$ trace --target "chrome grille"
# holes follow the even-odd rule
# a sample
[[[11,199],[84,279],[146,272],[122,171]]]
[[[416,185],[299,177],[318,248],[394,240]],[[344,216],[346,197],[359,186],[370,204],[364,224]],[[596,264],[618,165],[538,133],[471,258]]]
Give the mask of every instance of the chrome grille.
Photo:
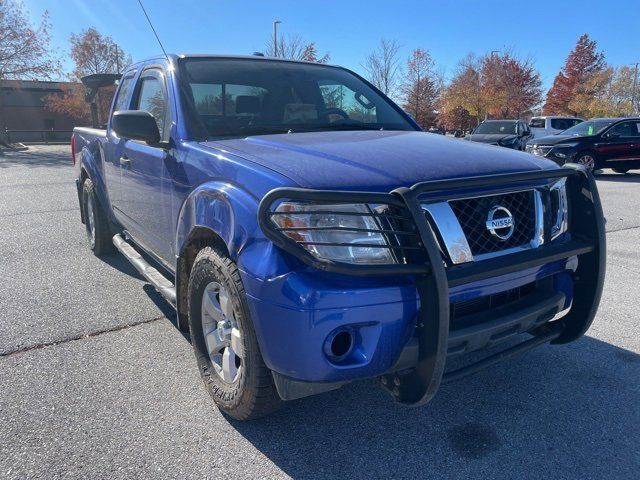
[[[528,245],[534,238],[536,231],[536,208],[533,190],[525,191],[488,196],[455,200],[448,202],[458,220],[469,245],[471,252],[474,256],[499,252],[503,250]],[[501,240],[490,233],[486,226],[488,212],[495,206],[502,206],[510,211],[514,220],[514,232],[508,240]]]

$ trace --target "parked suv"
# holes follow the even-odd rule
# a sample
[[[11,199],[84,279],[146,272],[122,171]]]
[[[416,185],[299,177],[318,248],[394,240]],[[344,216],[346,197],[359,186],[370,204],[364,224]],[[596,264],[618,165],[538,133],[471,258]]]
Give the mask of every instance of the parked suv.
[[[505,147],[517,150],[525,150],[526,142],[532,138],[531,132],[528,126],[524,121],[518,120],[485,120],[470,134],[465,137],[466,140]]]
[[[603,168],[611,168],[618,173],[625,173],[632,169],[640,168],[640,118],[599,118],[580,123],[560,134],[534,139],[527,144],[526,151],[552,160],[560,165],[571,162],[581,164],[590,171]]]
[[[531,130],[533,137],[541,137],[556,134],[568,129],[584,121],[585,120],[575,117],[553,116],[538,116],[531,119],[529,123],[530,130]]]
[[[373,377],[401,405],[421,405],[432,399],[442,382],[452,381],[543,343],[563,344],[581,337],[593,321],[601,295],[605,258],[604,221],[594,178],[579,166],[560,168],[550,161],[508,149],[496,149],[423,132],[407,114],[367,81],[342,67],[256,57],[170,56],[139,62],[124,70],[106,130],[75,128],[71,144],[78,198],[90,248],[99,256],[117,249],[176,309],[178,326],[188,332],[204,386],[222,411],[241,420],[264,416],[285,401],[332,390],[352,381]],[[483,350],[483,354],[446,370],[449,359]],[[159,362],[172,360],[158,351]],[[509,340],[508,348],[494,348]]]

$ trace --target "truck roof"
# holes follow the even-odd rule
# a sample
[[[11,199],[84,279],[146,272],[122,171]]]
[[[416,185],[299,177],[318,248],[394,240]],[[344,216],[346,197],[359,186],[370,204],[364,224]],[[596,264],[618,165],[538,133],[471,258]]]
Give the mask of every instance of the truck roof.
[[[258,55],[218,54],[178,54],[170,53],[166,56],[172,61],[187,58],[199,58],[222,59],[248,59],[269,62],[281,62],[307,64],[320,65],[324,65],[336,67],[338,65],[326,64],[320,64],[317,62],[279,58],[275,57]],[[147,62],[153,60],[164,60],[166,59],[164,55],[157,55],[132,63],[131,66]]]

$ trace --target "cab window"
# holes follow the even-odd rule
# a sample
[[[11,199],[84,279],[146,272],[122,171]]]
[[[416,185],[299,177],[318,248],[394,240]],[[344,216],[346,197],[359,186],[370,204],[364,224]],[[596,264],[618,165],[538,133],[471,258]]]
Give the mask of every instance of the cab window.
[[[134,74],[132,73],[127,76],[121,80],[116,99],[114,103],[113,111],[126,110],[130,107],[129,106],[131,93],[134,83],[133,82]]]
[[[610,129],[609,133],[609,137],[620,138],[635,138],[640,137],[640,122],[634,121],[625,121],[614,126]]]
[[[139,91],[135,108],[137,110],[149,112],[154,118],[157,124],[161,139],[165,139],[165,129],[167,113],[167,103],[166,94],[163,87],[162,77],[160,73],[156,70],[143,73],[139,86]]]
[[[529,126],[532,128],[545,128],[545,120],[547,119],[541,118],[532,118],[530,121]]]

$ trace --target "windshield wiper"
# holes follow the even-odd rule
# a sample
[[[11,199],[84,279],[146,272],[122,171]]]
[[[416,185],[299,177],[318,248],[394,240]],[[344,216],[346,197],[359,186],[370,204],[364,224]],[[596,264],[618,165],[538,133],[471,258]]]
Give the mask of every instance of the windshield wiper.
[[[260,126],[257,125],[253,126],[240,127],[232,132],[216,134],[212,135],[212,137],[217,138],[244,137],[250,135],[258,135],[281,134],[293,133],[292,129],[282,126]]]
[[[381,131],[386,129],[381,126],[375,126],[360,124],[328,124],[326,125],[322,125],[310,127],[307,131],[348,131],[350,130],[355,131],[359,130],[376,131]]]

